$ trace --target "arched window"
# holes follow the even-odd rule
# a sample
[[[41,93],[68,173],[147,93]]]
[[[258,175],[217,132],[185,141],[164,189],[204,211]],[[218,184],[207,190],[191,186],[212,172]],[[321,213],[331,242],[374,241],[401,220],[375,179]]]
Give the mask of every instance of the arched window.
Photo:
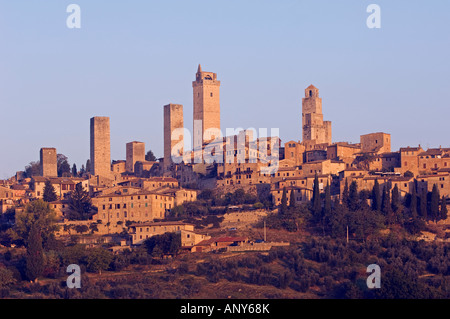
[[[309,96],[312,97],[312,90],[309,91]]]

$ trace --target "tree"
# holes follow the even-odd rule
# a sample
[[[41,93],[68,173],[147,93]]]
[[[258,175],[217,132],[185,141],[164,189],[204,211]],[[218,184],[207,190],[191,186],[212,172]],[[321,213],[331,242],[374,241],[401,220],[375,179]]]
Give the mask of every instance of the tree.
[[[420,216],[426,221],[428,217],[427,206],[427,190],[424,188],[421,193],[419,199],[419,208]]]
[[[372,191],[372,209],[375,210],[380,210],[381,208],[381,200],[380,187],[377,179],[375,179],[374,185]]]
[[[0,289],[3,288],[4,288],[15,283],[16,281],[16,280],[12,271],[6,268],[0,268]]]
[[[55,190],[50,180],[46,180],[43,192],[43,200],[46,202],[52,202],[57,200],[58,198]]]
[[[291,189],[290,193],[289,206],[290,209],[295,209],[296,207],[296,206],[295,189]]]
[[[88,192],[84,190],[81,183],[77,183],[74,191],[70,192],[68,198],[69,202],[70,212],[68,217],[72,220],[88,220],[92,215],[92,201],[90,197]]]
[[[15,233],[22,239],[26,245],[28,241],[28,236],[30,232],[33,225],[36,225],[39,229],[44,243],[46,243],[51,236],[53,236],[54,232],[59,228],[56,224],[57,219],[56,214],[53,210],[48,203],[40,199],[27,203],[23,212],[16,212],[16,220],[14,228]]]
[[[348,183],[347,179],[345,179],[345,183],[343,192],[342,197],[342,204],[346,207],[348,207],[349,199],[349,192]]]
[[[79,172],[79,174],[82,178],[86,172],[86,170],[84,165],[83,163]]]
[[[356,211],[359,207],[359,199],[357,185],[356,181],[352,181],[349,188],[348,205],[349,209],[352,211]]]
[[[411,215],[414,220],[418,215],[417,204],[417,196],[415,184],[414,182],[412,185],[411,195],[410,206]]]
[[[28,239],[27,251],[26,256],[26,274],[29,280],[36,282],[38,278],[42,275],[44,268],[44,256],[43,252],[41,231],[39,225],[40,224],[34,224],[31,228]]]
[[[386,216],[390,215],[392,212],[392,210],[390,198],[390,191],[388,188],[388,186],[386,182],[383,188],[382,199],[381,209],[382,213]]]
[[[448,216],[448,212],[446,203],[447,203],[445,196],[442,196],[440,211],[440,219],[442,220],[446,220]]]
[[[90,174],[91,172],[91,164],[90,159],[87,159],[85,169],[87,174]]]
[[[313,190],[313,199],[312,197],[313,210],[312,212],[314,217],[317,221],[321,219],[322,209],[321,201],[320,196],[319,182],[317,174],[315,176]]]
[[[148,161],[157,161],[157,159],[154,154],[150,149],[146,154],[145,156],[145,160]]]
[[[86,269],[89,272],[98,272],[100,275],[103,270],[107,270],[113,260],[113,256],[111,252],[103,248],[96,248],[92,249],[89,249],[86,257],[85,255]]]
[[[28,178],[30,178],[33,176],[39,176],[41,175],[40,170],[40,161],[31,161],[25,168],[25,172]]]
[[[286,214],[287,210],[287,191],[285,186],[283,189],[283,190],[280,209],[279,212],[279,213],[281,216],[285,214]]]
[[[394,213],[397,213],[400,207],[400,201],[399,192],[397,184],[396,183],[393,189],[392,188],[391,205],[392,209]]]
[[[430,207],[430,211],[431,217],[434,221],[435,222],[439,219],[439,215],[440,211],[439,208],[440,196],[439,191],[436,184],[434,184],[432,190],[431,194]]]
[[[145,246],[149,254],[156,256],[161,256],[169,254],[173,255],[177,255],[179,250],[181,246],[181,235],[176,233],[165,233],[161,235],[152,236],[144,241],[144,248]]]
[[[72,167],[72,176],[74,176],[74,177],[78,176],[77,167],[75,163],[74,163]]]
[[[68,159],[65,155],[61,154],[57,154],[57,172],[59,177],[64,176],[70,175],[70,171],[71,171]]]

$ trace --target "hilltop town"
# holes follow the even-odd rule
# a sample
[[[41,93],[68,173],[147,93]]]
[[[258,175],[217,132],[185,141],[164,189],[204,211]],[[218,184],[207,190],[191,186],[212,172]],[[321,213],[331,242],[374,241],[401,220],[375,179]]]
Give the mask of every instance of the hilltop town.
[[[144,247],[154,257],[176,259],[181,255],[187,260],[198,254],[214,259],[215,253],[235,254],[267,253],[275,259],[284,257],[270,255],[275,251],[286,251],[316,235],[341,241],[346,245],[351,241],[364,244],[372,238],[385,238],[393,234],[412,242],[447,243],[449,239],[448,199],[450,194],[450,148],[423,149],[420,145],[404,146],[397,150],[391,150],[391,134],[384,132],[363,133],[357,143],[332,141],[332,121],[325,121],[319,89],[312,84],[305,89],[300,112],[289,116],[298,116],[300,141],[296,137],[284,142],[276,135],[269,135],[261,129],[231,130],[221,127],[220,84],[216,73],[203,71],[199,64],[193,83],[193,133],[185,128],[183,104],[169,104],[162,106],[164,157],[156,159],[143,142],[131,141],[125,145],[126,159],[111,161],[110,118],[96,115],[90,119],[90,157],[81,170],[69,166],[67,159],[54,147],[41,145],[39,162],[30,163],[27,169],[0,183],[0,212],[2,216],[2,252],[28,247],[31,239],[19,228],[39,223],[38,208],[52,213],[52,232],[41,231],[45,247],[50,241],[48,235],[66,247],[83,247],[87,249],[105,249],[113,256],[139,251]],[[279,286],[306,293],[309,288],[301,288],[289,283],[295,282],[296,274],[278,281]],[[89,270],[93,273],[114,268],[110,265]],[[190,265],[183,264],[177,266],[189,273]],[[25,220],[33,214],[32,223],[26,224]],[[321,242],[308,247],[327,245]]]

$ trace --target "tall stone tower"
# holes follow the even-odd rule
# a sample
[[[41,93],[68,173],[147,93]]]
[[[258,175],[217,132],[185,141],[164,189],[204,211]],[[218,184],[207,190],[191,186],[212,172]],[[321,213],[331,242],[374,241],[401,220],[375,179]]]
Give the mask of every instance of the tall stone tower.
[[[193,90],[193,103],[194,107],[193,109],[194,131],[194,149],[196,140],[200,140],[201,144],[206,143],[218,137],[219,137],[218,131],[220,131],[220,81],[217,80],[217,74],[210,72],[203,72],[199,64],[196,76],[196,80],[192,82]],[[201,121],[201,127],[197,126],[198,121]],[[206,139],[204,134],[208,129]],[[201,133],[201,137],[197,136]]]
[[[169,104],[164,106],[164,168],[167,169],[172,163],[172,151],[176,157],[177,156],[182,155],[184,150],[184,135],[181,129],[184,129],[183,110],[183,105],[177,104]],[[172,140],[172,134],[177,128],[180,134],[176,134]],[[181,146],[181,148],[175,146]]]
[[[111,166],[110,143],[110,121],[109,117],[94,117],[90,119],[90,148],[91,170],[91,175],[99,175],[105,177],[110,177],[111,173]]]
[[[57,153],[56,148],[41,148],[40,151],[40,170],[41,176],[48,177],[56,177],[58,176],[57,171]]]
[[[322,104],[322,100],[319,96],[319,90],[311,84],[305,91],[305,96],[302,100],[302,121],[303,135],[302,133],[303,142],[312,141],[316,144],[326,143],[331,144],[332,140],[331,127],[331,121],[323,121]]]
[[[143,162],[145,161],[145,143],[141,142],[134,141],[126,144],[126,171],[129,172],[134,172],[134,167],[136,162],[140,161]]]

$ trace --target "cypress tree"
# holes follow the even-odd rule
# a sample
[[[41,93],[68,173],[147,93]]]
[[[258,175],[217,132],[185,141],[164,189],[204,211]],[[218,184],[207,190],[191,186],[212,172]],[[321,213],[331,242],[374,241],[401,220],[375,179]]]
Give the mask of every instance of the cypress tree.
[[[417,207],[418,202],[417,201],[418,199],[416,191],[416,186],[415,188],[414,182],[412,186],[411,196],[410,209],[412,217],[415,218],[418,216],[418,205]]]
[[[296,205],[295,193],[295,189],[292,189],[290,192],[289,206],[291,209],[295,209]]]
[[[352,211],[356,211],[359,207],[359,201],[357,185],[356,181],[352,181],[349,188],[348,205],[349,209]]]
[[[439,191],[436,184],[434,184],[432,190],[431,194],[430,207],[430,214],[432,219],[436,222],[439,218],[439,204],[440,198]]]
[[[284,215],[286,213],[287,209],[287,194],[286,187],[284,187],[283,190],[281,202],[280,212],[279,210],[280,215]]]
[[[330,215],[331,216],[332,211],[331,200],[331,193],[329,184],[327,182],[327,185],[325,189],[325,197],[324,210],[323,214],[327,219]]]
[[[30,281],[37,281],[37,278],[41,276],[43,272],[44,266],[44,257],[43,252],[41,231],[38,225],[34,224],[31,228],[29,235],[27,244],[26,263],[26,275]]]
[[[397,213],[400,207],[400,203],[399,192],[397,184],[396,183],[394,187],[392,190],[391,202],[392,210],[396,213]]]
[[[446,198],[443,196],[442,196],[440,212],[440,219],[443,220],[447,219],[448,215],[447,205],[446,204]]]
[[[428,216],[427,207],[427,192],[424,188],[420,195],[419,200],[419,210],[421,217],[425,220],[427,220]]]
[[[348,183],[347,179],[345,179],[345,183],[344,188],[342,195],[342,204],[346,207],[348,207],[349,201],[349,190]]]
[[[372,191],[372,209],[375,210],[380,210],[381,208],[381,201],[380,186],[377,179],[375,179],[374,185]]]
[[[320,194],[319,183],[317,173],[314,180],[313,195],[313,215],[317,218],[319,218],[321,214],[322,209],[321,206]]]
[[[72,175],[75,177],[78,175],[77,168],[76,164],[74,163],[72,167]]]
[[[381,210],[385,216],[387,216],[392,212],[391,208],[390,193],[387,183],[384,184],[383,190],[382,201]]]

